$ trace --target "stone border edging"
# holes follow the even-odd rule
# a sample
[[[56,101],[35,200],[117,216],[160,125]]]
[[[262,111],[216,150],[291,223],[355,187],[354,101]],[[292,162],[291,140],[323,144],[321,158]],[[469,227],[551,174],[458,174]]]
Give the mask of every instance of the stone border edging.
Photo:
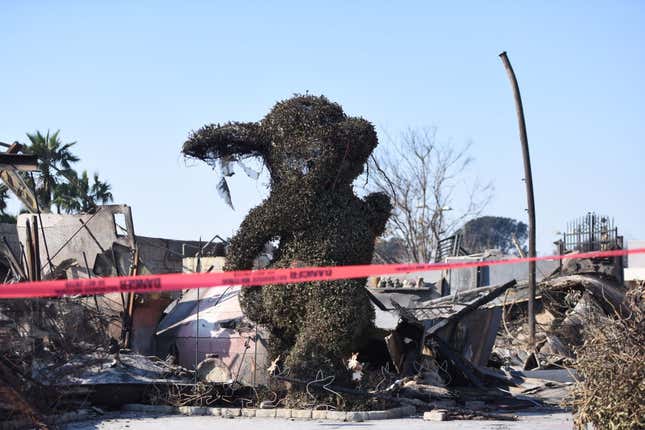
[[[302,409],[292,409],[282,408],[270,409],[248,408],[231,408],[184,406],[177,407],[162,405],[127,404],[122,407],[122,411],[135,412],[143,412],[159,414],[180,414],[192,416],[219,416],[227,418],[242,417],[275,418],[311,419],[318,420],[347,421],[359,422],[371,420],[378,420],[408,417],[416,413],[415,406],[404,406],[387,410],[367,411],[337,411]]]
[[[314,420],[323,420],[357,422],[376,420],[391,419],[408,417],[416,413],[416,409],[412,406],[404,406],[387,410],[365,411],[353,411],[347,412],[341,411],[279,408],[273,409],[245,408],[228,408],[187,406],[177,407],[165,405],[126,404],[120,410],[130,412],[143,412],[155,414],[178,414],[192,416],[218,416],[226,418],[245,417],[272,418]],[[56,425],[96,418],[98,415],[94,410],[85,409],[56,415],[47,416],[42,420],[47,424]],[[9,421],[0,422],[0,430],[19,430],[33,427],[33,421],[23,418]]]

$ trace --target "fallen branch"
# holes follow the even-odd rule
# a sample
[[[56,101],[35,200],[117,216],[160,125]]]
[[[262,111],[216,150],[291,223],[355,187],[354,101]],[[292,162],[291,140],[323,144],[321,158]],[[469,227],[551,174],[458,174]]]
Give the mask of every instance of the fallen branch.
[[[318,388],[318,389],[327,391],[330,389],[340,393],[366,398],[373,398],[417,406],[428,406],[428,403],[418,399],[413,399],[401,397],[397,397],[377,392],[370,392],[326,384],[324,381],[319,382],[317,381],[312,382],[284,376],[273,376],[274,379],[287,382]]]

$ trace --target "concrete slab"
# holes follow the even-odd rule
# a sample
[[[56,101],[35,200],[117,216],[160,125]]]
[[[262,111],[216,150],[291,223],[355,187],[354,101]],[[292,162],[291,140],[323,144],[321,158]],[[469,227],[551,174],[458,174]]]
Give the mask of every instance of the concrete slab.
[[[185,416],[179,415],[161,416],[147,416],[141,413],[132,413],[128,414],[120,412],[112,415],[108,414],[96,420],[72,423],[60,427],[65,430],[121,430],[127,426],[128,430],[156,430],[160,428],[188,428],[192,430],[210,430],[214,428],[221,430],[255,430],[260,428],[264,430],[322,430],[337,427],[368,426],[372,430],[447,430],[526,430],[538,428],[553,430],[570,430],[574,428],[571,413],[519,413],[520,420],[515,422],[483,420],[457,421],[443,421],[439,422],[425,421],[421,418],[392,419],[373,421],[363,424],[340,423],[336,421],[317,421],[287,420],[271,418],[251,418],[241,417],[231,420],[209,416]]]

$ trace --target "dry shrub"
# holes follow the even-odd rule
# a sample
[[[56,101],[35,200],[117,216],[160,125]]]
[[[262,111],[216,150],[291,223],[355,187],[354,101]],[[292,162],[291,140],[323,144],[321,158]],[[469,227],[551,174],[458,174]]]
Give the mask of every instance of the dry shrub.
[[[645,284],[641,283],[630,290],[626,296],[626,301],[628,312],[608,318],[599,318],[585,324],[583,345],[576,350],[577,356],[576,364],[579,380],[574,390],[572,402],[576,416],[575,423],[578,428],[584,428],[589,422],[599,429],[645,429]]]

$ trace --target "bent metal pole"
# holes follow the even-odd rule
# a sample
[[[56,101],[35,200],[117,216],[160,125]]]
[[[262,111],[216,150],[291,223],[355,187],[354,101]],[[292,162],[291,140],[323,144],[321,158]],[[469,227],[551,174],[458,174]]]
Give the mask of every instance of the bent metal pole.
[[[515,74],[505,51],[498,56],[500,56],[509,78],[513,90],[517,115],[518,119],[520,139],[522,148],[524,167],[524,177],[526,188],[528,210],[529,238],[529,258],[536,256],[536,249],[535,208],[531,167],[527,134],[523,107],[518,83]],[[528,285],[529,289],[528,312],[529,340],[529,346],[532,352],[535,347],[535,315],[536,263],[534,260],[529,260]]]

